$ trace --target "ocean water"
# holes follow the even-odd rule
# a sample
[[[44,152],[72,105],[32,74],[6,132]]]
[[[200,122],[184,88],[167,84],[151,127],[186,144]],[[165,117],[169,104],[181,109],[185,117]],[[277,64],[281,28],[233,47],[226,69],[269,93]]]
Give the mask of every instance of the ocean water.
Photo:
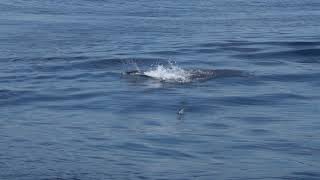
[[[116,0],[0,0],[0,180],[85,180],[130,179],[184,180],[241,179],[320,179],[320,0],[223,0],[201,1],[142,0],[132,1]]]

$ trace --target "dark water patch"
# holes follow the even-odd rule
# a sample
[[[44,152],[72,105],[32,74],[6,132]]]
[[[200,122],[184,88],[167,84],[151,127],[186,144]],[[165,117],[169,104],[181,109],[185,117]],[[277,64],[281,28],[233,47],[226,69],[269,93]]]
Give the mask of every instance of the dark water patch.
[[[40,180],[83,180],[81,178],[73,177],[61,178],[63,177],[56,177],[52,178],[43,178]]]
[[[31,103],[38,103],[43,102],[41,103],[47,102],[51,102],[72,101],[76,100],[78,101],[82,100],[95,99],[99,97],[100,96],[108,95],[108,93],[95,91],[96,92],[84,92],[78,93],[64,94],[56,95],[58,94],[53,94],[37,93],[31,91],[27,93],[21,92],[20,91],[18,95],[14,95],[19,92],[14,92],[8,95],[6,94],[9,98],[7,98],[3,99],[0,105],[14,106],[17,105],[27,105]]]
[[[91,82],[96,81],[105,82],[106,80],[106,78],[114,77],[118,77],[119,75],[118,73],[112,72],[104,72],[98,71],[100,72],[82,72],[75,74],[70,74],[72,75],[66,74],[61,74],[57,75],[56,79],[59,80],[67,80],[86,81]]]
[[[22,99],[23,99],[34,96],[35,94],[35,92],[34,91],[20,90],[15,90],[4,89],[0,90],[0,106],[6,106],[12,104],[16,104],[13,102],[16,102]]]
[[[283,99],[299,100],[310,100],[316,98],[314,97],[308,97],[304,95],[289,93],[272,93],[274,94],[264,95],[266,96],[270,99],[285,100]]]
[[[69,63],[65,64],[59,64],[53,63],[55,64],[41,64],[33,65],[32,67],[33,71],[38,72],[56,72],[69,71],[73,69],[71,65]]]
[[[256,52],[260,51],[263,49],[261,48],[245,47],[224,47],[220,48],[221,50],[232,51],[241,53]]]
[[[248,52],[257,52],[263,50],[263,48],[258,46],[257,48],[257,45],[260,45],[254,42],[244,41],[230,41],[228,42],[207,43],[198,45],[201,47],[208,48],[215,48],[216,51],[231,51],[243,53]]]
[[[105,106],[105,102],[100,102],[96,100],[92,100],[94,101],[85,102],[77,101],[70,101],[70,103],[67,103],[63,105],[59,105],[59,103],[50,103],[49,105],[47,104],[42,103],[42,104],[37,106],[39,107],[37,108],[50,109],[57,111],[62,111],[69,112],[67,111],[81,112],[85,111],[90,112],[95,112],[93,111],[100,112],[100,113],[103,112],[114,110],[113,111],[119,107],[111,106]]]
[[[75,126],[67,126],[63,127],[63,128],[75,131],[88,131],[91,129],[89,127],[79,126],[73,125]]]
[[[56,62],[63,61],[63,62],[68,61],[83,61],[83,60],[95,58],[96,57],[86,56],[63,56],[59,57],[48,57],[41,59],[30,59],[33,61],[35,60],[43,62],[44,61],[52,61]]]
[[[45,63],[43,64],[50,63],[56,63],[56,64],[68,62],[82,61],[88,59],[96,58],[98,57],[82,56],[52,56],[48,57],[22,57],[10,58],[10,62],[20,63],[25,62],[27,62],[31,64],[38,64]]]
[[[79,73],[81,74],[68,75],[58,76],[57,79],[64,80],[77,80],[85,78],[91,79],[93,75],[92,73]]]
[[[57,57],[37,58],[29,59],[25,58],[23,59],[13,59],[14,63],[18,63],[19,61],[23,61],[28,64],[29,71],[40,72],[56,72],[63,71],[80,70],[78,69],[85,70],[118,70],[125,67],[136,68],[136,66],[144,66],[142,67],[150,66],[156,64],[168,64],[167,60],[159,58],[112,58],[99,57],[81,56],[71,57],[65,56],[67,57]]]
[[[134,58],[119,58],[101,59],[93,60],[77,63],[72,65],[72,67],[82,69],[90,69],[103,70],[101,69],[108,70],[115,70],[128,69],[132,69],[136,70],[138,68],[144,68],[159,64],[168,64],[168,60],[163,59],[159,58],[136,58],[132,57]]]
[[[279,46],[296,47],[315,47],[320,45],[320,41],[269,41],[265,42],[258,42],[254,44],[260,44],[275,45]]]
[[[156,51],[148,52],[147,54],[157,55],[170,56],[176,56],[185,54],[184,52],[180,51],[170,50],[172,51],[167,50],[169,51]]]
[[[111,59],[107,59],[101,58],[103,59],[97,59],[85,61],[73,64],[72,65],[73,68],[80,69],[106,69],[115,68],[121,66],[125,61],[125,60],[114,58],[115,59],[109,58]]]
[[[224,42],[210,43],[200,44],[199,46],[204,48],[195,51],[201,53],[220,53],[224,51],[228,51],[238,53],[230,55],[236,58],[247,59],[257,59],[261,60],[264,59],[268,59],[291,58],[286,61],[290,61],[294,60],[301,63],[319,63],[318,59],[320,56],[320,50],[319,48],[320,42],[316,41],[312,42],[304,41],[295,41],[289,42],[291,41],[286,42],[278,41],[280,42],[274,41],[260,42],[238,41],[232,41],[228,42]],[[265,51],[267,50],[270,52],[259,52],[261,51]],[[292,49],[288,50],[288,48],[296,48]]]
[[[5,100],[5,99],[9,99],[13,97],[17,97],[32,93],[32,91],[18,90],[1,89],[0,89],[0,99]]]
[[[271,135],[275,134],[271,131],[264,129],[251,129],[245,132],[245,134],[247,134],[251,136],[262,136]]]
[[[161,126],[161,123],[154,120],[153,121],[151,120],[146,120],[148,121],[144,121],[144,125],[151,126]]]
[[[44,101],[52,101],[69,100],[81,100],[95,98],[101,96],[108,95],[108,93],[104,92],[95,91],[93,92],[88,92],[74,93],[67,95],[62,95],[60,96],[54,95],[55,96],[47,95],[44,94],[37,97],[40,98],[37,100]]]
[[[286,177],[283,178],[285,179],[298,179],[313,180],[319,180],[320,178],[320,173],[315,171],[299,171],[301,172],[296,172],[290,173],[292,174]]]
[[[256,150],[271,151],[289,154],[295,155],[312,156],[313,152],[317,151],[316,150],[316,149],[309,148],[295,142],[242,142],[241,144],[232,146],[233,148],[237,149]]]
[[[98,142],[106,142],[111,139],[108,139],[110,138],[105,137],[87,137],[88,140],[92,140]]]
[[[215,101],[223,105],[233,105],[231,106],[238,105],[251,105],[251,106],[255,105],[259,105],[261,106],[274,104],[274,102],[273,102],[268,99],[266,99],[262,97],[239,97],[233,96],[235,97],[227,97],[216,99]]]
[[[280,42],[279,44],[290,46],[295,47],[306,47],[310,46],[311,47],[316,46],[320,46],[320,41],[293,41],[291,42]]]
[[[309,73],[291,74],[278,74],[268,75],[264,75],[256,76],[263,81],[270,81],[287,82],[303,82],[301,83],[310,82],[318,82],[319,76],[320,78],[320,73],[316,72],[312,72],[314,73]]]
[[[59,143],[51,141],[52,142],[48,141],[46,142],[41,142],[37,143],[37,145],[47,147],[53,147],[53,148],[57,146]]]
[[[151,100],[149,101],[146,100],[138,102],[140,103],[134,102],[133,100],[128,102],[130,102],[125,106],[123,106],[120,108],[118,113],[123,114],[130,113],[128,114],[134,113],[138,113],[153,112],[157,112],[157,110],[162,109],[160,110],[172,112],[173,115],[179,108],[176,104],[171,104],[170,102],[166,103],[155,103]],[[129,101],[125,101],[127,102]]]
[[[2,75],[0,78],[0,83],[19,83],[28,81],[30,78],[29,76],[25,75]]]
[[[23,143],[30,142],[30,140],[25,138],[15,138],[11,140],[14,142],[19,143]]]
[[[219,77],[223,78],[228,77],[248,77],[253,75],[245,71],[232,69],[215,69],[217,70],[213,70],[215,75],[215,77]]]
[[[226,130],[224,129],[230,129],[231,127],[231,126],[225,123],[206,123],[203,125],[207,128],[220,129]]]
[[[204,43],[198,44],[199,47],[210,48],[217,47],[215,48],[219,48],[236,47],[245,46],[257,44],[255,42],[245,41],[247,40],[242,40],[234,41],[230,40],[228,41],[214,42]]]
[[[314,58],[303,59],[305,58],[295,61],[299,63],[314,64],[319,64],[320,62],[320,57],[312,57]]]
[[[276,51],[266,52],[260,53],[242,54],[235,55],[233,56],[237,58],[254,59],[265,59],[284,58],[291,58],[286,60],[288,61],[292,61],[290,60],[295,59],[306,58],[315,57],[319,58],[320,56],[320,48],[311,48],[309,49],[302,49],[292,50],[280,51],[282,50]]]
[[[198,97],[196,101],[194,98],[189,98],[192,103],[193,104],[188,104],[185,108],[185,113],[188,114],[189,112],[192,113],[210,113],[214,114],[219,112],[220,111],[224,109],[221,107],[219,103],[215,103],[213,100],[211,103],[209,99],[209,101]]]
[[[217,43],[204,43],[197,45],[200,47],[209,48],[216,47],[220,47],[224,45],[225,44],[227,43],[219,42],[215,42]]]
[[[255,61],[251,62],[253,64],[263,66],[281,66],[279,65],[283,66],[287,64],[285,61],[281,60],[269,60],[259,59],[259,61]]]
[[[248,124],[262,124],[260,125],[269,124],[280,123],[284,121],[289,121],[287,120],[281,119],[278,117],[270,117],[258,116],[254,117],[250,116],[251,117],[228,117],[235,120],[240,120]]]
[[[36,64],[32,66],[35,71],[42,72],[52,72],[65,71],[69,71],[79,69],[84,69],[88,70],[93,69],[104,69],[114,67],[116,67],[122,64],[121,60],[119,59],[115,59],[95,58],[89,58],[77,59],[73,58],[61,59],[64,61],[60,63],[56,62],[55,63],[56,58],[53,58],[50,63],[43,61],[41,61]]]
[[[93,151],[99,151],[97,152],[102,151],[110,151],[111,149],[111,148],[108,144],[102,143],[97,143],[99,144],[95,143],[97,144],[93,144],[87,145],[86,149],[87,148],[88,148],[92,150]]]
[[[233,96],[218,98],[214,98],[213,101],[225,105],[252,105],[250,106],[257,105],[262,106],[269,105],[286,104],[290,103],[287,101],[292,100],[290,101],[297,100],[307,100],[311,99],[311,98],[300,95],[285,93],[280,93],[276,94],[266,94],[255,96],[249,97],[237,96]]]
[[[185,159],[194,158],[194,156],[184,152],[176,151],[178,150],[169,149],[169,147],[165,148],[159,147],[153,147],[141,144],[133,143],[124,143],[126,144],[115,146],[114,147],[114,148],[128,151],[144,153],[142,154],[147,155],[152,155],[152,154],[162,158]]]
[[[320,45],[320,41],[261,41],[239,40],[237,41],[230,41],[218,42],[208,43],[204,43],[197,45],[200,47],[219,47],[223,48],[228,47],[235,47],[254,46],[259,46],[263,47],[264,45],[273,46],[277,46],[296,47],[313,47],[318,46]]]
[[[36,74],[36,75],[31,76],[31,78],[27,80],[33,79],[34,80],[46,80],[53,79],[57,76],[54,74],[49,75],[45,75],[39,74],[41,75]]]
[[[229,86],[236,86],[241,87],[245,86],[249,87],[262,86],[266,85],[267,83],[256,77],[254,73],[249,73],[245,72],[245,73],[239,76],[236,76],[228,78],[218,78],[211,82],[212,83],[216,86],[219,87],[224,86],[228,87]],[[207,85],[211,85],[213,84],[209,84]]]
[[[176,146],[188,144],[197,144],[204,143],[204,141],[199,140],[185,139],[181,137],[176,137],[164,136],[160,136],[158,137],[144,137],[143,140],[145,140],[149,142],[155,144],[153,143],[160,144],[167,144],[173,146],[173,147]]]
[[[217,49],[203,48],[201,49],[197,49],[193,51],[196,53],[211,54],[213,54],[221,51]]]

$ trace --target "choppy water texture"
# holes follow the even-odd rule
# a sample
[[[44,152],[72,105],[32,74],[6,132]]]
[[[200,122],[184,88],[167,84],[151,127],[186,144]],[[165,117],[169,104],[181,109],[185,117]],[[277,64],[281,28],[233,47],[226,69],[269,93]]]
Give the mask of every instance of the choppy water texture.
[[[244,179],[320,179],[320,36],[320,1],[316,0],[224,0],[206,1],[190,0],[186,1],[154,0],[125,1],[121,0],[0,0],[0,180],[58,180],[151,179]]]

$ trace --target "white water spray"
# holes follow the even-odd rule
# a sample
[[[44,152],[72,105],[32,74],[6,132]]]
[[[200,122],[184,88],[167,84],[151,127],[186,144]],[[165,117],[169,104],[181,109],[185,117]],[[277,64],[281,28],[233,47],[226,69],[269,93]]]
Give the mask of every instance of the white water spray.
[[[167,67],[162,65],[158,65],[150,70],[144,72],[143,74],[153,78],[158,79],[162,81],[173,82],[182,82],[180,83],[190,82],[191,80],[190,76],[192,75],[187,71],[177,66],[173,65],[173,63],[169,63],[169,66]]]

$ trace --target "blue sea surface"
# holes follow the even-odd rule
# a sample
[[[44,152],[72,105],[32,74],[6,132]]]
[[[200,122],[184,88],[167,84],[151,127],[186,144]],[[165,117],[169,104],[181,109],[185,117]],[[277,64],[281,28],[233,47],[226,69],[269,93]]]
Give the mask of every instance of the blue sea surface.
[[[214,0],[210,1],[188,0],[138,0],[134,1],[113,0],[0,0],[0,180],[104,180],[108,179],[201,180],[224,179],[236,180],[259,179],[267,180],[282,179],[320,179],[320,0]]]

